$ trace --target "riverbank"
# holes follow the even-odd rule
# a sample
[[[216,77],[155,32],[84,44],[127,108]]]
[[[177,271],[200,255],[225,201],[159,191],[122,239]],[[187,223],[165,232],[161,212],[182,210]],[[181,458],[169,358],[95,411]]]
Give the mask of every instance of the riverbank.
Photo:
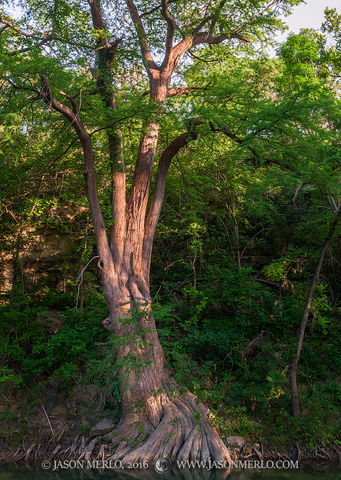
[[[76,385],[67,392],[58,390],[52,383],[40,398],[30,391],[18,393],[7,398],[3,397],[0,406],[1,421],[0,426],[0,462],[7,463],[40,462],[44,460],[56,462],[68,460],[82,461],[93,460],[107,461],[113,457],[118,445],[111,443],[120,415],[119,404],[111,405],[103,402],[103,395],[101,387],[90,384]],[[254,420],[248,420],[247,431],[244,417],[235,416],[231,413],[229,417],[212,416],[212,420],[223,440],[230,450],[233,461],[246,461],[255,462],[277,461],[314,462],[341,465],[341,448],[337,442],[320,442],[313,445],[306,445],[289,436],[277,438],[266,434],[265,425],[258,423]],[[124,441],[119,446],[124,450]]]
[[[117,446],[110,444],[111,431],[104,433],[107,419],[94,426],[88,434],[76,433],[77,428],[59,430],[48,439],[34,438],[23,440],[20,446],[11,446],[0,438],[0,463],[10,464],[15,463],[40,463],[44,460],[56,464],[62,464],[59,462],[71,461],[84,462],[96,460],[103,462],[113,460]],[[297,442],[284,450],[279,451],[273,448],[265,441],[253,443],[249,440],[239,436],[231,436],[223,439],[230,450],[233,462],[246,462],[250,465],[258,465],[265,464],[270,461],[275,462],[279,461],[285,462],[294,462],[298,465],[312,462],[321,464],[327,463],[341,466],[341,449],[337,444],[329,445],[322,444],[311,447],[300,446]],[[121,441],[120,448],[125,447]]]

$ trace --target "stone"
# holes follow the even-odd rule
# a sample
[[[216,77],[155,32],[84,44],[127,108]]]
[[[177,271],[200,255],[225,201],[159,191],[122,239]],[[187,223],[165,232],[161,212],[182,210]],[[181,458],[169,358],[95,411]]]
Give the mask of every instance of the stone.
[[[246,440],[244,437],[238,436],[228,436],[230,437],[226,437],[225,442],[226,440],[227,445],[232,448],[241,448],[246,444]]]
[[[92,427],[89,432],[89,435],[94,437],[97,436],[104,435],[112,431],[114,427],[114,422],[110,419],[105,418]]]

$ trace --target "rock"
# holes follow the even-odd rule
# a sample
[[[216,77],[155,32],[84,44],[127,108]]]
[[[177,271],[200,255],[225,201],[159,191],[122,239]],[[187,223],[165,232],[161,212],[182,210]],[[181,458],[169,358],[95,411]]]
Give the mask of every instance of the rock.
[[[101,436],[101,441],[105,442],[106,443],[110,443],[115,435],[115,432],[110,431],[112,432],[106,433],[106,434]]]
[[[112,431],[114,427],[114,424],[112,420],[105,418],[97,423],[97,424],[90,429],[89,434],[91,436],[97,436],[104,435]]]
[[[244,437],[238,436],[230,436],[225,439],[228,446],[232,448],[241,448],[246,444],[246,440]]]

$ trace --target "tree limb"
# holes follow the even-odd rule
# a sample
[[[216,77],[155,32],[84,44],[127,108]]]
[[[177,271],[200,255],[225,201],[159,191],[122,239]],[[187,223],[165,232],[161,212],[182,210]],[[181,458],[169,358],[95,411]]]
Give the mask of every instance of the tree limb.
[[[145,16],[147,16],[151,14],[160,9],[162,5],[160,4],[153,8],[148,11],[141,13],[140,16],[141,18]],[[169,0],[168,3],[168,4],[176,2],[180,0]]]
[[[161,5],[161,12],[164,19],[166,20],[167,24],[167,30],[165,46],[166,47],[165,56],[162,65],[166,65],[168,62],[169,57],[171,50],[173,46],[174,35],[176,26],[176,22],[173,16],[169,13],[168,6],[168,1],[166,0],[162,0]]]
[[[112,190],[111,209],[113,224],[111,231],[110,245],[114,260],[120,266],[123,254],[124,238],[126,231],[126,219],[125,215],[126,205],[126,178],[123,151],[123,137],[118,122],[114,122],[108,127],[103,127],[93,131],[90,135],[102,129],[107,129],[107,134],[109,149],[109,154],[111,173],[111,182]],[[97,43],[98,47],[97,56],[97,63],[98,71],[96,77],[97,85],[103,104],[106,107],[107,117],[110,121],[110,111],[117,111],[117,107],[113,85],[113,73],[112,68],[115,56],[117,46],[121,40],[116,40],[111,47],[106,47],[106,37],[99,32],[105,31],[106,27],[102,13],[100,0],[88,0],[90,7],[93,26],[100,34]]]
[[[103,215],[99,201],[98,194],[92,145],[90,136],[86,130],[78,114],[71,109],[54,98],[52,91],[45,76],[40,74],[41,85],[40,96],[44,103],[60,113],[67,119],[74,128],[82,144],[85,164],[85,170],[84,174],[90,210],[92,216],[99,254],[103,263],[107,264],[112,262],[111,252],[109,247]]]
[[[203,28],[208,22],[214,18],[214,16],[212,15],[210,15],[206,17],[197,25],[198,26],[194,28],[193,33],[196,34],[199,32],[200,32],[201,28]]]
[[[144,273],[146,278],[148,279],[151,257],[153,240],[160,215],[165,191],[167,174],[173,158],[182,148],[186,146],[188,142],[197,138],[197,134],[195,132],[195,128],[204,121],[200,119],[190,119],[188,131],[175,138],[165,149],[162,153],[159,161],[155,185],[150,208],[148,214],[145,225],[145,229],[143,245],[143,263],[146,270]]]
[[[6,27],[10,28],[26,38],[36,39],[40,40],[34,47],[42,46],[52,40],[59,41],[75,46],[85,48],[91,49],[95,49],[94,46],[84,44],[67,39],[61,37],[57,35],[52,32],[33,32],[31,33],[24,31],[18,27],[12,22],[6,19],[0,15],[0,22]],[[26,47],[17,51],[10,52],[11,57],[12,56],[29,51],[31,47]]]
[[[167,98],[170,97],[182,95],[186,95],[194,91],[201,90],[205,89],[207,87],[175,87],[173,88],[169,88],[167,92]]]
[[[175,96],[186,95],[194,91],[201,90],[205,90],[209,87],[208,86],[204,87],[172,87],[167,89],[167,93],[166,98],[172,97]],[[141,95],[144,97],[150,95],[150,90],[146,91]]]
[[[287,164],[283,164],[283,163],[277,160],[273,159],[265,159],[251,146],[245,143],[245,139],[242,139],[235,134],[230,130],[228,126],[224,125],[217,128],[210,122],[210,127],[213,132],[220,132],[224,134],[232,140],[237,143],[244,146],[255,156],[258,161],[262,161],[266,164],[276,164],[282,166],[291,171],[296,172],[296,169]],[[259,165],[257,160],[256,166],[260,166]]]
[[[206,43],[210,45],[213,44],[219,44],[226,40],[231,39],[237,39],[243,42],[244,43],[250,43],[250,40],[246,37],[237,32],[236,32],[229,34],[220,34],[216,36],[213,36],[211,32],[209,31],[205,32],[198,33],[194,36],[193,41],[193,46],[198,45],[204,43]]]
[[[138,35],[141,52],[145,66],[149,75],[151,74],[151,70],[159,71],[160,67],[156,64],[151,54],[146,34],[142,21],[135,4],[133,0],[126,0],[127,5],[137,33]]]
[[[195,33],[194,35],[185,37],[173,47],[169,55],[167,64],[162,66],[163,71],[167,72],[168,75],[172,75],[171,74],[177,66],[179,61],[183,54],[189,50],[194,46],[200,45],[205,43],[210,45],[215,44],[219,44],[228,39],[235,38],[240,40],[245,43],[250,43],[250,40],[246,37],[238,33],[226,34],[221,34],[217,36],[213,36],[210,31],[205,32]]]
[[[40,99],[40,91],[37,89],[32,88],[34,87],[29,87],[15,84],[11,79],[6,77],[5,79],[14,89],[26,91],[30,91],[36,93],[39,97]]]
[[[310,310],[314,295],[315,290],[318,282],[324,259],[327,250],[330,242],[332,239],[341,217],[341,210],[339,206],[335,213],[335,217],[333,222],[325,239],[321,249],[319,259],[315,269],[314,276],[311,283],[307,297],[304,312],[301,321],[297,343],[295,356],[292,359],[290,366],[290,370],[289,374],[291,390],[291,395],[292,413],[294,417],[299,418],[301,414],[299,400],[297,382],[297,370],[303,344],[307,322],[309,317]]]
[[[11,21],[7,20],[1,15],[0,16],[0,23],[14,30],[21,35],[26,37],[27,38],[37,38],[37,36],[42,36],[42,35],[46,36],[46,34],[29,33],[22,30],[13,23]]]
[[[78,114],[79,112],[79,108],[77,102],[74,97],[62,91],[59,91],[59,93],[67,98],[70,102],[72,106],[72,109],[75,114]]]

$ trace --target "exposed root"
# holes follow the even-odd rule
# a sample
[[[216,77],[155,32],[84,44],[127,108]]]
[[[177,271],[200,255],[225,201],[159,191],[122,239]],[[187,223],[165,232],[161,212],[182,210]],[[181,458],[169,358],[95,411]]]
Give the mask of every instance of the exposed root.
[[[263,461],[263,456],[261,452],[255,447],[257,446],[253,446],[253,450],[259,461]]]
[[[105,450],[107,447],[107,445],[101,445],[97,456],[96,459],[97,460],[99,460],[103,462],[105,458]]]
[[[35,461],[38,460],[40,454],[41,448],[41,443],[39,443],[36,449],[36,450],[34,458]]]
[[[226,447],[221,448],[221,441],[214,429],[209,424],[206,416],[198,421],[198,416],[193,414],[193,408],[196,408],[195,412],[202,412],[203,405],[192,403],[193,397],[187,396],[180,399],[163,396],[163,406],[159,422],[156,426],[150,427],[151,423],[146,416],[137,422],[136,415],[122,421],[114,437],[114,443],[100,444],[100,437],[68,437],[63,444],[51,444],[47,442],[14,449],[0,444],[0,462],[10,463],[17,462],[34,462],[49,458],[57,462],[68,459],[99,460],[103,462],[118,459],[124,464],[128,462],[148,463],[151,468],[159,457],[165,457],[172,461],[198,460],[204,462],[211,461],[211,466],[225,458],[226,466],[229,461],[225,453]],[[240,460],[259,459],[257,454],[261,453],[265,460],[297,460],[298,454],[302,461],[337,462],[341,460],[341,453],[338,446],[321,444],[314,449],[301,449],[297,444],[285,452],[279,452],[266,449],[256,452],[258,445],[254,445],[252,453],[246,455],[241,451],[234,456]],[[196,470],[181,469],[177,474],[184,480],[196,480]],[[230,470],[226,468],[218,469],[219,479],[225,478]],[[209,480],[209,470],[200,469],[200,478]],[[145,424],[149,429],[149,435],[143,434],[141,425]],[[134,470],[130,469],[128,477],[135,478]],[[125,428],[133,442],[129,440],[127,436],[123,439]]]
[[[72,443],[69,455],[71,458],[74,455],[77,447],[80,435],[78,434],[74,439],[73,443]]]
[[[85,460],[90,460],[91,457],[96,444],[98,440],[97,438],[94,438],[90,443],[85,450],[85,454],[84,456]]]
[[[11,458],[12,461],[15,461],[16,460],[20,453],[20,448],[18,447],[14,453]]]
[[[61,444],[58,444],[53,451],[49,457],[50,460],[52,460],[57,454],[61,449],[61,447],[62,449]]]
[[[29,461],[31,456],[32,452],[36,446],[36,445],[34,442],[28,449],[25,454],[24,458],[25,462]]]
[[[146,462],[151,463],[162,457],[168,458],[170,460],[185,461],[197,460],[207,462],[223,462],[227,465],[231,460],[229,451],[214,428],[210,425],[208,417],[209,413],[208,409],[198,402],[194,395],[187,393],[181,397],[174,397],[163,393],[154,398],[149,400],[148,408],[141,413],[128,416],[119,424],[117,429],[112,435],[112,444],[108,447],[115,447],[114,453],[110,455],[109,459],[115,461],[119,460],[124,464],[139,462]]]
[[[58,439],[55,441],[59,443],[67,430],[67,429],[65,426],[61,431],[57,438]]]

